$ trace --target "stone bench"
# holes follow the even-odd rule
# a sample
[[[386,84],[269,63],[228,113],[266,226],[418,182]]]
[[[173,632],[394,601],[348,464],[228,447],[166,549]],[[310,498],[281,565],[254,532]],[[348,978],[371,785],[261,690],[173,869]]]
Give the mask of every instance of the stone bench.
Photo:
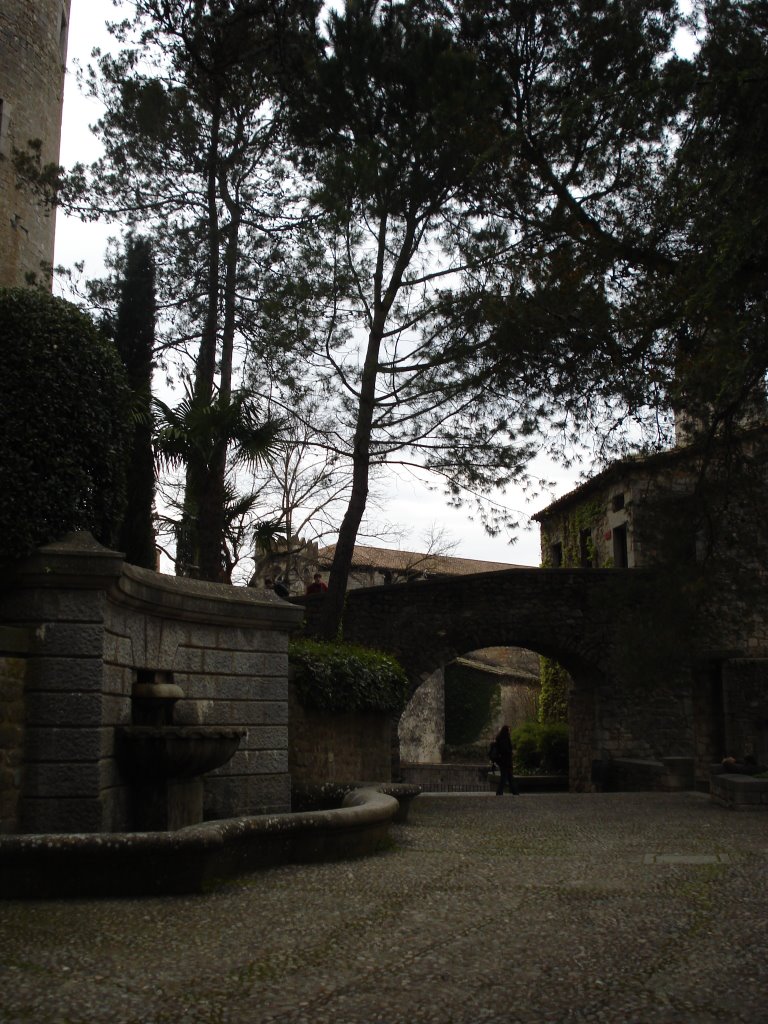
[[[768,778],[758,778],[753,776],[726,772],[719,765],[712,768],[710,775],[710,798],[715,802],[723,806],[736,810],[768,810]]]

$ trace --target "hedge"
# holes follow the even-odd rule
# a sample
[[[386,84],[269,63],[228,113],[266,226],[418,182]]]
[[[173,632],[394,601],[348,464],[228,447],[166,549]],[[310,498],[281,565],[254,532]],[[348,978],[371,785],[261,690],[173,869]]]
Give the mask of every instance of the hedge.
[[[39,545],[58,539],[71,530],[90,530],[101,543],[111,544],[125,501],[125,450],[130,427],[129,393],[123,368],[114,347],[100,334],[91,320],[73,304],[34,289],[0,289],[0,435],[3,441],[0,453],[0,560],[20,559]]]
[[[289,661],[292,671],[291,676],[302,703],[306,706],[333,712],[374,711],[399,714],[407,702],[409,686],[406,674],[394,658],[381,652],[343,643],[301,639],[289,643]]]

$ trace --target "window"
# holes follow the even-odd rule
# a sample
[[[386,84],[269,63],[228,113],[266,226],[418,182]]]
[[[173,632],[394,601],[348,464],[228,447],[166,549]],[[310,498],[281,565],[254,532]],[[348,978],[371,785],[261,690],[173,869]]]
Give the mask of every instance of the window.
[[[613,512],[617,512],[621,510],[625,507],[625,497],[623,493],[612,496],[611,501],[611,508]]]
[[[562,566],[563,560],[562,543],[558,542],[550,545],[550,559],[552,567],[557,568]]]
[[[579,533],[580,566],[583,568],[589,568],[596,567],[594,546],[592,538],[592,529],[582,529]]]
[[[8,103],[0,97],[0,155],[10,157],[9,130],[9,123],[10,111]]]
[[[613,555],[614,567],[619,568],[628,568],[628,556],[627,529],[626,525],[613,527]]]
[[[59,41],[60,57],[62,66],[65,66],[66,62],[68,35],[68,25],[66,7],[62,5],[61,13]]]

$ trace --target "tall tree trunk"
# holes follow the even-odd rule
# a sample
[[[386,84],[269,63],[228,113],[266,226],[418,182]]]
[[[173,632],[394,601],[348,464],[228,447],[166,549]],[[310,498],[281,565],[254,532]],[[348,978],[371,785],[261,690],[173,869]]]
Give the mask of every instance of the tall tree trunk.
[[[221,573],[221,539],[223,532],[223,513],[216,510],[221,508],[222,494],[211,464],[204,464],[202,455],[193,454],[187,466],[181,536],[179,541],[184,547],[180,561],[182,574],[218,581]],[[218,308],[221,271],[218,202],[218,177],[220,112],[216,106],[213,113],[209,143],[206,193],[208,232],[206,312],[195,371],[194,401],[201,405],[211,403],[214,394],[219,318]]]
[[[151,569],[156,568],[156,554],[153,510],[155,491],[155,476],[152,440],[151,397],[156,308],[155,289],[155,269],[150,241],[130,236],[127,243],[125,272],[121,284],[115,336],[115,343],[126,368],[134,402],[141,415],[135,422],[132,443],[127,466],[127,484],[128,500],[117,544],[129,563]]]
[[[361,381],[352,456],[353,472],[350,500],[340,528],[329,578],[329,589],[325,597],[318,624],[318,633],[328,640],[338,636],[342,622],[344,603],[357,535],[367,504],[371,456],[372,425],[376,406],[376,386],[379,369],[379,356],[389,314],[402,283],[403,276],[413,255],[416,233],[416,222],[408,218],[397,256],[385,291],[383,286],[385,262],[387,254],[388,221],[384,216],[379,224],[377,262],[373,283],[373,311]]]
[[[344,603],[357,535],[366,507],[369,490],[370,446],[375,405],[375,391],[378,372],[378,358],[383,335],[384,322],[382,318],[369,333],[368,342],[361,384],[352,456],[353,468],[351,496],[339,532],[329,578],[329,589],[324,598],[318,628],[319,634],[326,639],[335,639],[338,635],[343,613]]]

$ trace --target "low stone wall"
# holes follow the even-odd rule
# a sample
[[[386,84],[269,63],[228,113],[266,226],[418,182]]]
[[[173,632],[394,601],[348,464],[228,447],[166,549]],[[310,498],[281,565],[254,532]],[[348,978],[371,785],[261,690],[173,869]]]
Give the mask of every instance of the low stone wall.
[[[735,810],[757,810],[768,811],[768,778],[756,778],[752,776],[724,772],[718,767],[712,770],[710,778],[710,796],[713,802]]]
[[[656,791],[663,792],[676,792],[695,789],[694,758],[670,757],[659,760],[636,758],[617,758],[594,763],[592,771],[593,780],[597,789],[608,792]]]
[[[387,842],[390,823],[401,811],[397,798],[371,787],[348,792],[340,808],[305,813],[242,817],[193,826],[173,832],[121,833],[106,837],[94,834],[0,836],[0,899],[137,896],[208,892],[227,879],[273,866],[350,858],[374,854]],[[403,800],[411,800],[414,794],[406,793]]]
[[[247,734],[230,762],[205,778],[204,812],[207,819],[291,809],[287,746],[288,718],[288,637],[302,619],[302,611],[271,593],[171,577],[125,565],[120,554],[101,547],[87,534],[75,534],[44,548],[19,568],[0,593],[0,621],[30,636],[24,695],[25,723],[21,788],[16,797],[18,831],[33,833],[116,832],[131,828],[130,786],[116,755],[116,727],[132,723],[132,685],[157,674],[181,687],[184,696],[175,707],[174,722],[181,725],[246,726]],[[15,795],[10,780],[4,776],[9,806]]]
[[[29,638],[25,631],[0,626],[0,833],[15,833],[19,828],[18,807],[22,789],[23,771],[24,717],[24,689],[27,671],[27,655],[29,648]]]
[[[433,764],[400,762],[400,779],[406,783],[420,786],[424,792],[469,792],[486,791],[489,764],[478,765],[470,764]]]
[[[385,783],[391,780],[392,741],[392,724],[390,715],[374,713],[329,713],[305,707],[300,702],[295,687],[290,686],[288,750],[290,775],[295,784],[344,783],[362,779]]]

